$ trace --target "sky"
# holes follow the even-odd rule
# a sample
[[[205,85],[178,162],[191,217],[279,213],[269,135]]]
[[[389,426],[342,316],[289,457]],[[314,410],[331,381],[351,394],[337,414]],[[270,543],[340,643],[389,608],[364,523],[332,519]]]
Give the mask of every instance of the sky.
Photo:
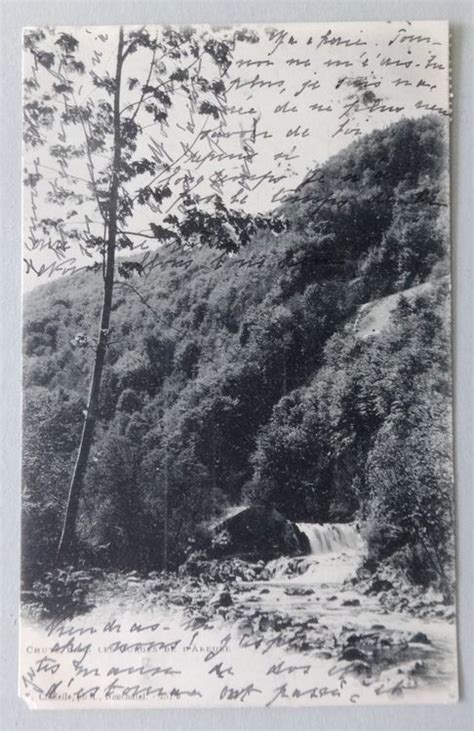
[[[448,118],[450,100],[448,30],[446,22],[288,24],[271,26],[246,26],[259,40],[254,43],[236,42],[232,62],[225,79],[226,91],[220,120],[196,114],[178,88],[166,124],[154,123],[142,109],[135,120],[143,127],[136,154],[164,167],[159,182],[168,182],[174,194],[159,207],[138,206],[128,228],[134,231],[148,233],[150,221],[158,222],[168,213],[177,213],[180,192],[186,180],[202,198],[218,192],[227,204],[253,213],[274,211],[306,174],[359,137],[406,117],[419,117],[431,112]],[[80,194],[90,173],[86,159],[69,160],[62,169],[47,150],[59,142],[81,144],[83,132],[79,125],[65,130],[55,121],[46,133],[46,144],[40,148],[24,148],[24,169],[30,172],[36,168],[44,176],[33,196],[30,187],[24,191],[24,291],[29,290],[51,278],[61,276],[89,263],[66,234],[85,218],[96,235],[104,231],[94,202],[87,202],[62,226],[67,245],[59,254],[47,247],[39,226],[40,219],[66,217],[65,206],[51,202],[51,190],[70,182]],[[99,103],[105,92],[93,84],[92,74],[114,73],[118,34],[117,27],[55,28],[48,42],[52,52],[60,32],[72,33],[79,41],[78,59],[83,60],[86,70],[77,93],[77,103]],[[150,66],[150,52],[138,51],[125,61],[121,110],[137,102],[137,89],[129,90],[129,79],[146,80]],[[184,62],[166,58],[153,66],[151,80],[155,81]],[[237,27],[224,29],[196,26],[197,36],[206,39],[232,35]],[[35,72],[42,94],[51,87],[51,75],[41,68]],[[110,158],[103,151],[92,157],[97,173],[107,165]],[[203,76],[216,78],[216,69],[209,60],[200,68]],[[31,55],[24,53],[24,76],[31,75]],[[147,26],[150,35],[160,37],[161,27]],[[143,238],[140,244],[150,246],[150,239]]]

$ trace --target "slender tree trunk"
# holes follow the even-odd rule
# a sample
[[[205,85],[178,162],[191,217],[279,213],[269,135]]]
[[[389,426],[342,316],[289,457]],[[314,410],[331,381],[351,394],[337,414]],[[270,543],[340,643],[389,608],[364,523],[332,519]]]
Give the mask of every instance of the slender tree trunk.
[[[77,517],[80,497],[92,442],[97,415],[100,390],[106,353],[113,295],[117,225],[117,215],[119,191],[119,175],[121,159],[120,122],[120,96],[123,59],[123,27],[119,32],[116,69],[113,121],[113,163],[109,205],[108,206],[108,228],[103,298],[98,341],[97,345],[86,413],[77,457],[70,485],[62,531],[57,553],[58,563],[70,557],[74,549]]]
[[[166,448],[165,463],[164,497],[164,510],[163,533],[163,567],[166,571],[168,567],[168,510],[169,488],[169,468],[168,451]]]

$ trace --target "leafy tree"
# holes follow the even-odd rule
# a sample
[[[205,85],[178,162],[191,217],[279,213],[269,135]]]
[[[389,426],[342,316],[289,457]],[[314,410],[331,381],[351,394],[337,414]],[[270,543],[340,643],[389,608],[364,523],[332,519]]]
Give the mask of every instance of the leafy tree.
[[[180,158],[167,151],[169,120],[173,106],[182,105],[192,113],[225,124],[225,75],[232,61],[232,49],[237,41],[256,42],[255,33],[241,30],[228,37],[196,32],[190,28],[151,30],[145,28],[120,30],[108,40],[115,45],[113,67],[96,64],[103,53],[102,47],[81,47],[81,39],[69,33],[47,29],[26,30],[23,43],[31,59],[31,75],[25,76],[25,144],[36,156],[25,169],[25,184],[32,188],[34,200],[30,247],[34,250],[47,248],[61,260],[71,248],[94,261],[93,267],[103,275],[103,296],[85,419],[68,498],[58,555],[63,560],[72,551],[80,497],[93,439],[107,349],[110,343],[112,306],[116,287],[131,287],[126,280],[144,270],[140,261],[115,261],[120,250],[135,250],[136,244],[148,239],[162,245],[211,246],[227,254],[248,243],[255,230],[270,223],[269,219],[255,218],[227,208],[219,196],[212,196],[209,210],[201,209],[199,196],[191,194],[193,177],[188,171],[178,182],[173,168]],[[158,215],[146,231],[132,231],[137,209],[147,205]],[[136,54],[140,59],[140,69],[147,69],[143,78],[127,77],[127,65]],[[148,126],[161,129],[161,142],[149,136],[147,141],[158,152],[150,157],[145,153]],[[177,196],[181,214],[161,214],[165,201]],[[53,168],[59,174],[48,189],[45,183],[45,170]],[[42,214],[51,206],[51,213],[38,220],[36,200],[43,197]],[[85,82],[93,86],[88,96],[80,93]],[[194,137],[201,140],[205,123]]]
[[[63,389],[48,390],[43,387],[29,386],[28,391],[28,401],[23,420],[23,489],[22,502],[23,578],[28,581],[34,579],[43,567],[53,565],[60,533],[61,510],[64,498],[64,484],[71,470],[83,418],[84,401],[77,393]]]
[[[216,256],[195,233],[187,267],[178,267],[188,242],[160,246],[147,277],[123,280],[114,293],[113,323],[101,387],[100,413],[80,508],[85,516],[79,536],[93,561],[99,561],[100,545],[113,545],[112,563],[140,568],[173,567],[183,559],[200,523],[227,505],[247,499],[277,507],[293,520],[350,520],[356,515],[367,523],[370,555],[378,560],[398,561],[414,581],[446,583],[452,563],[451,529],[449,305],[446,275],[447,228],[445,219],[443,166],[444,134],[435,117],[402,122],[368,136],[327,162],[302,189],[309,197],[286,205],[293,227],[276,238],[269,229],[260,229],[246,245],[244,266],[239,251],[215,265]],[[70,472],[84,407],[80,398],[90,377],[95,334],[90,325],[99,315],[101,279],[85,271],[68,280],[53,282],[29,295],[25,308],[25,404],[43,409],[29,431],[24,460],[30,493],[39,474],[35,499],[26,503],[26,519],[33,532],[47,514],[51,525],[57,520],[65,499],[64,478]],[[65,427],[69,402],[76,432],[67,428],[68,447],[58,438],[56,455],[34,433],[49,408]],[[375,330],[365,329],[363,304],[384,316]],[[48,557],[58,533],[57,525],[46,550]],[[341,206],[320,199],[330,193]],[[129,517],[141,530],[132,534]],[[341,203],[350,200],[350,213]]]

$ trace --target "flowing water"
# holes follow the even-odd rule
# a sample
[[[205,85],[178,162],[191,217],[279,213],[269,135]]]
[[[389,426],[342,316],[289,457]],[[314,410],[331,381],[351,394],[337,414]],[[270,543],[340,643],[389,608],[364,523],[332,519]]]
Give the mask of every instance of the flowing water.
[[[317,555],[330,552],[339,552],[345,549],[358,550],[362,550],[363,545],[357,525],[351,524],[321,524],[301,523],[297,525],[309,539],[312,555]]]
[[[270,582],[260,582],[271,589],[270,593],[262,595],[262,603],[265,607],[291,610],[299,615],[309,616],[323,612],[326,624],[337,624],[355,622],[369,628],[372,624],[381,622],[381,615],[385,626],[416,631],[420,630],[420,618],[397,612],[388,613],[381,606],[377,595],[365,596],[351,588],[350,581],[355,576],[365,557],[366,547],[356,524],[319,524],[301,523],[297,526],[310,539],[311,555],[294,558],[282,557],[269,562],[266,566],[271,575]],[[445,629],[446,622],[437,620],[423,620],[423,624],[438,634]],[[290,592],[298,587],[307,590],[307,595]],[[359,605],[348,606],[345,602],[359,600]]]
[[[151,594],[137,581],[135,598],[116,593],[85,616],[74,618],[74,630],[59,630],[52,636],[44,626],[23,626],[23,672],[37,683],[37,666],[29,648],[40,647],[61,666],[54,681],[61,675],[60,691],[82,682],[83,673],[93,673],[98,695],[82,697],[83,707],[106,707],[113,701],[114,707],[157,706],[156,696],[138,695],[123,697],[125,686],[162,686],[166,695],[160,696],[159,707],[185,705],[187,696],[176,695],[172,686],[193,694],[188,703],[196,706],[243,705],[320,705],[330,703],[388,703],[406,699],[412,702],[446,702],[456,699],[456,628],[444,619],[427,619],[384,609],[376,595],[366,595],[356,592],[350,581],[363,561],[365,546],[356,524],[303,524],[298,525],[309,539],[312,554],[297,558],[282,557],[266,564],[270,579],[248,581],[230,586],[234,607],[240,607],[245,621],[259,621],[262,616],[289,616],[306,633],[305,627],[324,628],[334,639],[334,652],[327,658],[322,652],[254,643],[252,637],[242,645],[242,628],[217,615],[197,631],[178,606],[171,612],[160,605],[159,594],[150,597],[157,603],[145,605]],[[369,679],[346,673],[340,654],[348,629],[359,636],[376,630],[381,635],[402,631],[407,637],[418,632],[426,633],[431,644],[411,647],[409,655]],[[67,707],[67,700],[39,698],[31,690],[30,701],[36,707]],[[121,692],[115,701],[106,695],[111,673],[119,674]],[[406,667],[421,658],[426,667],[421,677],[413,678]],[[137,639],[140,646],[164,646],[164,651],[136,654]],[[165,664],[174,676],[154,679],[141,673],[164,672]],[[82,639],[83,626],[94,626],[93,643],[87,633],[87,645]],[[79,646],[64,653],[65,640]]]
[[[456,629],[443,618],[422,618],[402,611],[388,611],[381,606],[378,594],[364,595],[354,589],[350,581],[355,576],[365,557],[366,547],[356,524],[320,524],[300,523],[299,528],[309,539],[312,554],[304,557],[292,558],[284,557],[271,561],[267,566],[271,574],[270,581],[260,583],[270,591],[259,596],[259,607],[266,611],[283,611],[304,621],[317,617],[320,624],[326,625],[337,637],[345,627],[352,627],[358,632],[370,632],[375,626],[388,631],[405,632],[407,636],[422,632],[428,636],[431,642],[426,653],[428,661],[428,672],[425,681],[437,685],[456,675]],[[249,587],[248,598],[251,602],[256,587]]]
[[[308,538],[312,554],[301,559],[294,559],[283,557],[270,562],[268,566],[273,579],[283,579],[292,577],[296,573],[300,582],[318,585],[328,582],[333,585],[339,585],[354,575],[363,558],[365,545],[355,524],[318,524],[302,523],[297,525]]]

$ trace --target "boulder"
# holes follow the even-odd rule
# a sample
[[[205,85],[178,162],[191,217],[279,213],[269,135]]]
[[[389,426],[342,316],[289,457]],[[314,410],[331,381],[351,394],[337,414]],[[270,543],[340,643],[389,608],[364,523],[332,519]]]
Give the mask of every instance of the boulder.
[[[341,655],[341,660],[352,661],[358,661],[367,662],[369,658],[365,653],[357,648],[353,647],[349,647],[344,649]]]
[[[410,643],[431,644],[431,642],[425,633],[421,632],[418,632],[412,636],[409,640]]]
[[[356,675],[371,676],[372,672],[371,666],[366,662],[357,660],[352,662],[351,667],[351,673]]]
[[[360,600],[358,599],[349,599],[342,602],[342,606],[346,606],[351,607],[360,606]]]
[[[284,589],[284,593],[289,596],[306,596],[314,594],[314,590],[310,588],[304,587],[295,586],[291,586]]]
[[[212,531],[212,544],[208,551],[215,557],[237,555],[248,558],[256,558],[267,560],[280,556],[296,556],[310,553],[309,539],[298,527],[275,509],[257,506],[246,508],[214,525]]]
[[[381,592],[385,592],[391,590],[393,587],[393,583],[390,581],[385,579],[375,578],[371,583],[366,593],[368,594],[373,593],[377,594]]]
[[[219,607],[228,607],[233,604],[233,600],[231,595],[228,590],[223,590],[223,591],[216,593],[212,598],[210,602],[211,605]]]

